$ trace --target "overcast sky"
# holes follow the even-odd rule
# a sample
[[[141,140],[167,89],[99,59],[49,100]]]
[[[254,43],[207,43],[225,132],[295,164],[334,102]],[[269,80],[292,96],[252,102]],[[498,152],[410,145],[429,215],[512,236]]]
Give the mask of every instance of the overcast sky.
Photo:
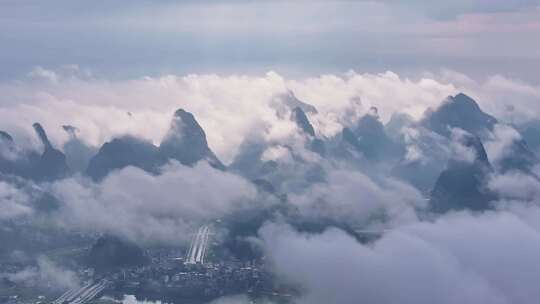
[[[67,64],[76,64],[101,77],[126,78],[169,73],[258,73],[274,70],[291,76],[330,72],[342,72],[351,69],[361,72],[381,72],[387,70],[413,75],[418,72],[437,71],[443,68],[455,70],[477,78],[498,74],[536,83],[540,62],[540,0],[468,0],[436,1],[425,0],[403,1],[394,0],[356,1],[190,1],[101,0],[89,1],[58,0],[54,1],[22,0],[1,0],[0,5],[0,79],[20,79],[36,66],[54,69]]]

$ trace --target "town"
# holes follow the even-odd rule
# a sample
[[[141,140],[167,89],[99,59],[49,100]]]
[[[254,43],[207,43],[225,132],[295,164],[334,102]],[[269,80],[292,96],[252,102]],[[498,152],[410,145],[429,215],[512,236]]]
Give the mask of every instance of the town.
[[[215,261],[207,259],[210,247],[211,228],[203,225],[193,237],[190,246],[186,251],[180,248],[148,249],[143,252],[148,259],[148,264],[138,266],[114,268],[104,271],[81,266],[76,272],[81,281],[80,286],[67,290],[62,293],[52,292],[32,281],[24,281],[21,285],[4,278],[0,286],[0,304],[38,304],[42,303],[63,304],[118,303],[127,295],[132,295],[139,299],[149,301],[159,301],[167,303],[206,303],[222,296],[242,294],[250,297],[254,303],[263,299],[271,299],[279,303],[288,303],[295,292],[290,286],[281,286],[267,268],[264,259],[248,261],[233,260]],[[0,273],[21,271],[17,265],[1,265]]]

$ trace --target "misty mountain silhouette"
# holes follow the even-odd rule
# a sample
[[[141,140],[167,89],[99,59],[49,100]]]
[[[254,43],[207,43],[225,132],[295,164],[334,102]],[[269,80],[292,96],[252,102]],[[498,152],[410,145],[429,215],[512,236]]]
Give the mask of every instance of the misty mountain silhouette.
[[[98,152],[90,161],[87,169],[86,174],[96,180],[101,179],[108,175],[111,171],[129,166],[134,166],[149,172],[156,172],[157,168],[157,148],[152,143],[130,136],[123,136],[106,143],[100,148]]]
[[[448,163],[447,168],[442,172],[437,180],[430,197],[430,206],[433,211],[438,212],[446,212],[452,210],[458,210],[467,209],[477,211],[485,210],[490,208],[489,203],[497,197],[487,189],[486,184],[488,175],[493,171],[485,150],[479,138],[473,135],[468,134],[464,134],[457,140],[466,148],[470,149],[473,154],[473,160],[466,160],[459,158],[451,158]]]
[[[39,123],[34,123],[33,127],[42,144],[43,150],[41,154],[35,151],[19,151],[12,137],[7,132],[1,132],[0,149],[0,173],[10,175],[18,176],[38,181],[49,181],[64,177],[69,173],[69,169],[67,165],[65,155],[59,150],[53,147],[47,136],[46,132]]]
[[[447,137],[451,136],[451,128],[459,128],[479,137],[483,137],[488,132],[492,130],[497,121],[494,117],[482,111],[478,104],[472,98],[462,93],[449,97],[434,111],[429,109],[421,123],[427,128],[437,133]]]
[[[192,114],[182,109],[178,109],[175,113],[169,130],[160,145],[158,151],[159,156],[164,162],[170,159],[174,159],[185,165],[192,165],[201,160],[207,160],[214,168],[225,169],[225,167],[211,150],[208,145],[205,132],[196,120]]]
[[[353,128],[344,128],[342,132],[342,137],[343,141],[351,146],[363,155],[367,160],[386,160],[389,158],[399,158],[403,153],[403,148],[392,140],[387,134],[384,126],[379,117],[377,108],[372,107],[369,113],[361,117]]]
[[[496,118],[482,111],[478,104],[472,98],[462,93],[460,93],[453,97],[449,96],[442,104],[439,108],[434,111],[428,111],[421,123],[427,128],[437,133],[447,137],[451,135],[451,128],[458,128],[466,131],[484,140],[489,139],[489,132],[493,131],[495,125],[499,122]],[[509,150],[499,162],[501,172],[505,172],[513,170],[518,170],[526,173],[530,173],[533,166],[539,162],[538,157],[529,148],[525,140],[514,140],[508,150]]]
[[[98,152],[90,161],[86,173],[95,180],[103,179],[111,171],[130,166],[137,167],[151,173],[157,173],[159,167],[165,164],[170,160],[176,160],[185,165],[193,165],[201,160],[206,160],[214,167],[220,169],[226,168],[210,149],[207,142],[205,133],[192,114],[182,109],[178,109],[174,114],[170,128],[159,147],[158,147],[147,141],[131,136],[124,136],[120,138],[116,138],[102,146]]]

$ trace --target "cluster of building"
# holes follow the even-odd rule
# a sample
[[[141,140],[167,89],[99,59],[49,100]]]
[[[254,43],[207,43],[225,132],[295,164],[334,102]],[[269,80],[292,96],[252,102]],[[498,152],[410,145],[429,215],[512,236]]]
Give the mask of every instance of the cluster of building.
[[[254,295],[275,294],[276,290],[270,272],[265,270],[262,264],[247,262],[242,263],[233,261],[228,262],[197,264],[192,264],[177,258],[171,260],[167,263],[154,263],[144,267],[125,269],[110,275],[110,279],[113,283],[109,290],[114,294],[133,294],[139,297],[149,299],[155,298],[161,300],[167,299],[171,300],[176,299],[210,299],[224,295],[241,293]]]

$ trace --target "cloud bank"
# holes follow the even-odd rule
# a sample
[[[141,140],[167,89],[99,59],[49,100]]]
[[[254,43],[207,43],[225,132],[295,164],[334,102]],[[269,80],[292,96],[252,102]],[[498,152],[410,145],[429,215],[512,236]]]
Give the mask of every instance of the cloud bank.
[[[361,244],[341,230],[330,229],[320,234],[304,234],[296,232],[288,226],[270,224],[261,229],[261,237],[277,274],[286,280],[302,286],[302,296],[298,303],[354,303],[360,301],[378,303],[533,303],[539,296],[534,285],[539,278],[535,260],[540,251],[538,225],[531,225],[527,219],[510,212],[502,211],[476,215],[461,213],[448,215],[433,222],[420,222],[399,227],[388,232],[372,244]]]
[[[461,74],[446,71],[442,73],[429,75],[417,80],[400,76],[392,72],[376,74],[350,72],[342,75],[323,75],[318,77],[299,79],[288,79],[274,72],[261,76],[175,75],[118,81],[111,81],[84,77],[72,71],[81,69],[73,67],[67,72],[38,69],[31,73],[34,80],[0,83],[0,113],[4,118],[0,124],[0,128],[9,132],[20,142],[28,146],[37,145],[37,139],[31,135],[31,124],[36,121],[41,122],[54,142],[60,146],[70,139],[70,135],[60,128],[63,124],[79,128],[78,136],[92,146],[98,146],[113,137],[128,134],[135,135],[158,143],[166,133],[172,113],[178,108],[184,108],[194,114],[206,132],[210,146],[225,163],[230,163],[238,151],[239,145],[249,136],[258,135],[270,140],[284,139],[296,131],[290,121],[282,119],[276,115],[276,104],[291,89],[299,99],[314,105],[320,113],[309,117],[317,132],[324,136],[332,136],[374,106],[379,108],[379,114],[385,123],[394,112],[404,112],[418,119],[427,108],[438,106],[439,101],[460,91],[466,91],[489,113],[512,123],[529,121],[540,115],[540,108],[537,101],[540,97],[540,88],[533,85],[498,76],[493,77],[484,82],[476,82]]]

